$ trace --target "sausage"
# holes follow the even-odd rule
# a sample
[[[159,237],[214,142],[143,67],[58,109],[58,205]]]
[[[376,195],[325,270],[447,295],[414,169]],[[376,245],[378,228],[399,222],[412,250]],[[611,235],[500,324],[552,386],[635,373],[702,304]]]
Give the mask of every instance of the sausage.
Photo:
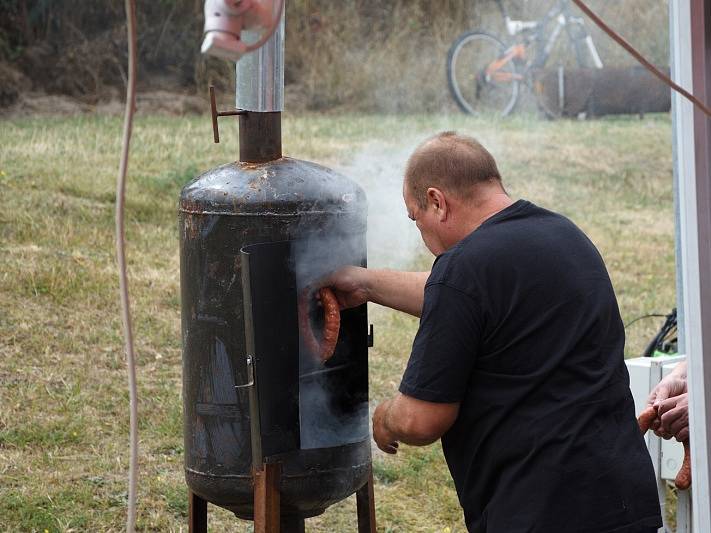
[[[680,490],[686,490],[691,486],[691,481],[690,448],[689,439],[683,441],[684,453],[683,463],[675,479],[675,486]]]
[[[300,295],[298,305],[298,318],[301,337],[306,348],[311,354],[325,362],[333,355],[337,343],[340,327],[340,306],[332,290],[328,287],[323,287],[318,291],[324,311],[324,325],[319,340],[314,332],[309,315],[309,305],[313,294],[309,288],[305,289]]]
[[[691,484],[690,448],[688,439],[683,442],[684,452],[684,456],[681,468],[677,474],[675,480],[675,486],[680,490],[687,490]],[[643,435],[649,430],[653,422],[657,416],[657,412],[655,408],[650,406],[641,413],[638,418],[638,425]]]
[[[302,291],[298,299],[298,320],[300,336],[305,347],[312,354],[319,354],[319,344],[316,338],[310,323],[309,314],[309,308],[310,298],[312,294],[308,287]]]
[[[322,287],[319,292],[324,310],[324,321],[323,336],[321,344],[320,357],[323,362],[327,361],[334,353],[338,338],[340,329],[340,307],[337,299],[333,291],[328,287]]]
[[[652,424],[657,417],[657,410],[652,406],[650,406],[641,413],[638,418],[638,424],[643,436],[649,430]]]

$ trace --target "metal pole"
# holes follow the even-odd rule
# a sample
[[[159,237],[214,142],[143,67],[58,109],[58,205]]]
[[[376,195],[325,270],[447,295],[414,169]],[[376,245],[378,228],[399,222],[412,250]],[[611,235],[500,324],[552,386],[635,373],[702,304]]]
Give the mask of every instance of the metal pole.
[[[711,156],[709,120],[689,103],[675,94],[674,110],[675,162],[678,179],[679,226],[684,327],[683,334],[689,368],[689,391],[693,492],[693,529],[698,532],[711,531],[710,479],[709,442],[711,438],[711,319],[711,180],[709,175]],[[673,74],[676,82],[693,92],[699,98],[707,103],[711,94],[709,64],[711,57],[711,0],[671,0]]]
[[[284,39],[285,15],[282,11],[280,22],[274,33],[264,46],[242,57],[236,64],[236,107],[247,112],[240,115],[239,158],[240,162],[257,163],[266,163],[282,158],[281,119],[284,96]],[[245,30],[242,35],[246,42],[250,43],[259,39],[259,33]]]
[[[236,108],[256,112],[283,112],[284,96],[284,56],[285,10],[281,16],[281,21],[275,32],[265,45],[255,51],[245,55],[236,63]],[[245,42],[250,43],[257,40],[262,30],[258,32],[250,30],[243,32],[243,38]]]

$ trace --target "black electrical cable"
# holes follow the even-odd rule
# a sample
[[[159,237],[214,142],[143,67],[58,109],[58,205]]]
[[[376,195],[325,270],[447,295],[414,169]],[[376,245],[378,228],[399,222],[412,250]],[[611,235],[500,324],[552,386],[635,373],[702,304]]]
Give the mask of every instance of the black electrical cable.
[[[650,318],[658,318],[665,317],[668,315],[658,313],[654,313],[652,314],[648,314],[640,316],[632,320],[626,324],[624,325],[624,329],[626,329],[631,325],[643,319]]]
[[[664,323],[658,332],[648,344],[643,353],[643,357],[652,357],[657,350],[664,350],[665,343],[671,343],[676,339],[677,325],[677,310],[673,309],[671,313],[667,315]]]

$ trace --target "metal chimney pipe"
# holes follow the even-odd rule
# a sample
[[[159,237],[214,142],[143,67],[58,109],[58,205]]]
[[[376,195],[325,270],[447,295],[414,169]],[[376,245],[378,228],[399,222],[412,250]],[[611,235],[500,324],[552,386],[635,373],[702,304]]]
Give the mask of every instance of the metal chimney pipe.
[[[264,46],[242,57],[236,64],[236,107],[248,112],[240,117],[240,162],[262,163],[282,158],[281,133],[281,114],[283,110],[284,90],[284,53],[285,15],[282,11],[280,23],[274,33]],[[259,32],[246,31],[242,33],[246,42],[255,42],[259,37]],[[274,9],[278,8],[278,0]]]
[[[284,80],[284,42],[285,16],[282,12],[281,20],[275,32],[265,45],[255,51],[245,55],[236,63],[236,108],[244,110],[258,112],[283,112]],[[261,31],[245,30],[242,37],[246,43],[254,42],[259,38]]]

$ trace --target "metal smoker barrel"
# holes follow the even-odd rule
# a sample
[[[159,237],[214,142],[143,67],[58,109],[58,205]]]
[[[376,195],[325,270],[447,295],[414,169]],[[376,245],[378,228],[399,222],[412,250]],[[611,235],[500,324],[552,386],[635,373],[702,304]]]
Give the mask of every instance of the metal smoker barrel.
[[[186,480],[192,491],[208,501],[231,510],[242,518],[251,518],[253,498],[248,394],[237,386],[248,382],[247,376],[240,250],[249,244],[295,240],[317,242],[337,236],[338,241],[349,240],[350,254],[360,255],[363,264],[366,254],[365,195],[359,187],[345,177],[317,164],[286,158],[260,164],[237,162],[215,168],[198,177],[183,189],[180,201],[181,281],[183,354],[183,388]],[[319,514],[328,506],[350,495],[365,483],[370,469],[370,442],[367,433],[357,442],[320,448],[301,449],[282,457],[282,508],[284,513],[307,517]],[[341,335],[347,345],[341,348],[364,377],[361,390],[367,400],[367,319],[365,309],[356,309],[344,323]]]
[[[243,57],[237,64],[237,110],[219,115],[240,114],[240,161],[213,168],[186,185],[181,193],[179,211],[183,361],[183,389],[186,480],[193,494],[248,519],[253,517],[253,469],[252,458],[250,410],[247,358],[260,362],[255,371],[279,373],[279,379],[259,379],[259,396],[278,420],[271,434],[266,435],[265,459],[281,463],[280,501],[283,529],[303,529],[303,519],[317,514],[364,486],[369,476],[371,460],[367,402],[367,314],[365,306],[342,312],[340,337],[333,357],[323,366],[305,357],[293,319],[296,288],[343,264],[366,265],[366,201],[364,191],[348,178],[317,164],[281,156],[281,113],[283,105],[283,73],[284,21],[264,47]],[[246,353],[243,271],[248,275],[256,270],[256,279],[247,277],[250,332],[254,333],[251,314],[256,302],[261,321],[261,349],[271,353]],[[213,103],[213,128],[219,116]],[[245,247],[254,253],[245,255]]]

